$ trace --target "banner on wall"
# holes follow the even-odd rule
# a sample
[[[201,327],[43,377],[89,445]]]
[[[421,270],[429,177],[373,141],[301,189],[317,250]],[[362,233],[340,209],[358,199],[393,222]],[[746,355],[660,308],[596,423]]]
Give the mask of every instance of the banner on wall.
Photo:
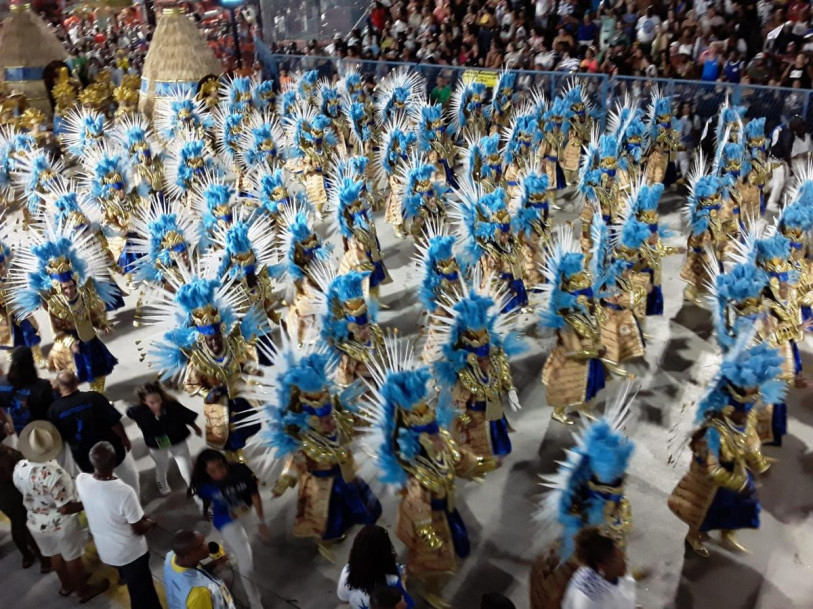
[[[465,84],[470,84],[476,82],[482,83],[488,87],[492,88],[496,85],[498,78],[498,74],[496,71],[482,70],[467,70],[462,74],[462,79]]]

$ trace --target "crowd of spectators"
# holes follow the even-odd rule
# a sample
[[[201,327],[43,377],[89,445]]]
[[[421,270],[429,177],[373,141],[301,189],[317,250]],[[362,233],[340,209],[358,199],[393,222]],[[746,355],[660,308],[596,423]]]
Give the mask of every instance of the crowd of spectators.
[[[365,26],[344,36],[337,35],[327,46],[311,41],[302,48],[293,43],[276,51],[352,59],[375,59],[445,65],[611,74],[615,75],[672,78],[809,88],[813,71],[809,61],[813,46],[809,1],[774,2],[746,0],[667,0],[652,3],[633,0],[600,1],[592,0],[410,0],[377,0],[371,9]]]

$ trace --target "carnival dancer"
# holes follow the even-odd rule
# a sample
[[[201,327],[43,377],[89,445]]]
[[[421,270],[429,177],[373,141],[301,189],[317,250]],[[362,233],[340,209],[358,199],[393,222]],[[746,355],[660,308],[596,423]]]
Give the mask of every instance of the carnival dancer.
[[[415,106],[423,99],[426,89],[425,81],[419,72],[406,66],[402,66],[386,75],[376,87],[376,98],[375,102],[379,124],[387,124],[408,119]]]
[[[293,116],[285,118],[286,134],[288,139],[290,156],[302,160],[302,170],[299,175],[309,200],[315,207],[320,216],[324,216],[327,199],[327,178],[326,173],[331,164],[338,141],[332,128],[330,119],[317,113],[313,109],[300,107],[294,111]]]
[[[712,166],[712,172],[720,177],[723,190],[724,208],[725,216],[729,218],[728,229],[734,233],[746,230],[747,221],[755,220],[758,216],[756,209],[749,218],[744,218],[741,213],[741,198],[740,183],[744,176],[751,170],[744,156],[744,150],[742,144],[729,142],[718,147],[715,160]]]
[[[205,140],[193,136],[190,131],[172,142],[167,149],[167,161],[165,165],[165,192],[172,200],[181,200],[187,205],[191,205],[191,198],[195,189],[201,184],[208,173],[221,173],[221,169]]]
[[[403,168],[408,162],[411,154],[417,142],[417,136],[410,128],[405,118],[403,117],[385,125],[379,150],[379,164],[388,179],[389,193],[385,207],[385,221],[394,226],[396,236],[402,238],[406,237],[403,226],[403,219],[400,212],[400,202],[398,198],[398,176],[402,174]]]
[[[29,232],[28,237],[32,243],[30,250],[16,252],[9,274],[8,290],[11,308],[18,321],[28,320],[38,307],[44,309],[50,317],[55,342],[48,355],[48,368],[54,371],[74,369],[80,382],[89,382],[92,390],[103,392],[106,378],[118,362],[98,336],[98,331],[108,335],[112,331],[106,315],[107,307],[113,305],[121,297],[110,276],[104,253],[89,231],[78,231],[70,224],[54,226],[46,220],[40,228]]]
[[[548,177],[536,166],[530,166],[519,175],[520,190],[511,202],[512,214],[511,222],[513,231],[519,241],[524,269],[524,279],[530,291],[538,292],[545,279],[542,270],[544,263],[545,252],[550,244],[552,221],[548,199]]]
[[[567,185],[565,176],[560,161],[560,156],[565,145],[571,126],[571,119],[573,115],[569,105],[562,97],[555,99],[542,116],[543,130],[543,140],[536,157],[541,160],[542,167],[549,180],[549,188],[554,191],[562,190]]]
[[[336,380],[341,387],[347,387],[357,380],[370,377],[370,366],[372,362],[384,356],[384,334],[376,319],[377,313],[375,301],[369,302],[364,293],[364,285],[367,280],[368,272],[350,271],[332,278],[327,283],[328,275],[316,280],[323,286],[322,312],[321,338],[333,348],[340,360],[337,371]]]
[[[344,252],[339,265],[339,274],[343,274],[351,270],[367,273],[366,291],[371,299],[380,301],[380,286],[392,282],[384,262],[371,208],[365,192],[366,188],[363,176],[364,168],[353,176],[351,172],[339,169],[333,181],[334,186],[331,190],[329,205],[334,210],[336,224],[342,237]],[[365,163],[366,157],[355,157]]]
[[[642,167],[645,161],[644,154],[649,145],[646,139],[647,128],[642,119],[643,112],[636,108],[629,108],[629,115],[626,120],[622,120],[617,135],[619,143],[619,163],[618,180],[620,193],[627,194],[638,184],[642,175]]]
[[[401,213],[405,232],[411,236],[416,244],[422,238],[425,226],[429,223],[442,223],[446,216],[444,198],[447,188],[444,181],[438,180],[435,166],[429,162],[424,155],[412,153],[406,165],[402,166],[398,176],[398,197],[401,203]]]
[[[248,182],[248,196],[243,201],[245,207],[257,206],[257,213],[267,218],[271,224],[275,233],[279,236],[281,229],[281,217],[284,207],[294,207],[298,197],[294,194],[294,185],[287,170],[280,168],[270,170],[259,169],[250,174]],[[304,200],[304,195],[300,195],[300,199]]]
[[[0,344],[8,349],[12,349],[19,346],[30,347],[37,367],[44,368],[48,365],[42,352],[38,325],[33,315],[21,320],[15,318],[12,307],[12,294],[10,290],[9,271],[14,255],[11,247],[10,228],[7,223],[7,219],[0,217],[0,279]]]
[[[544,271],[546,282],[543,286],[543,307],[539,314],[541,327],[557,332],[557,345],[548,357],[542,370],[542,381],[546,388],[547,401],[553,408],[552,418],[560,423],[573,424],[569,411],[587,408],[590,402],[605,385],[605,369],[602,360],[605,350],[601,342],[601,333],[597,317],[598,307],[593,289],[593,281],[584,263],[585,256],[581,253],[569,227],[562,227],[554,234],[554,239],[546,256]]]
[[[569,127],[566,132],[566,139],[561,156],[561,165],[567,184],[573,186],[577,181],[580,165],[580,161],[583,147],[590,141],[594,123],[593,118],[594,110],[581,84],[570,82],[563,96],[564,103],[569,107],[568,117]]]
[[[510,330],[512,321],[501,314],[506,304],[481,294],[467,286],[463,294],[450,294],[451,303],[441,303],[438,318],[438,340],[441,355],[435,359],[433,367],[441,395],[440,400],[451,399],[458,413],[454,425],[454,438],[463,447],[480,457],[494,457],[499,464],[512,450],[507,421],[504,415],[503,400],[515,411],[521,409],[508,358],[521,352],[524,346],[518,336]]]
[[[285,302],[289,303],[286,319],[286,324],[290,333],[295,327],[300,341],[304,340],[304,332],[309,322],[316,323],[315,318],[317,314],[313,309],[312,303],[318,298],[318,293],[322,288],[315,278],[319,273],[318,267],[331,259],[331,247],[323,243],[313,227],[313,220],[307,208],[296,205],[287,205],[282,207],[276,257],[280,261],[272,270],[272,276],[287,287],[285,294]]]
[[[157,331],[147,350],[147,360],[164,381],[181,380],[188,395],[203,397],[207,444],[212,448],[226,451],[232,460],[243,461],[242,451],[248,439],[259,431],[260,424],[254,421],[255,409],[240,393],[240,382],[245,372],[250,371],[256,337],[268,331],[264,313],[245,306],[232,308],[232,304],[241,302],[231,282],[224,278],[210,279],[194,273],[194,269],[180,267],[181,282],[168,278],[174,289],[157,291],[144,318],[147,323],[157,323]]]
[[[376,154],[381,136],[380,128],[376,120],[374,106],[356,101],[343,106],[349,128],[348,141],[348,152],[353,155],[364,155],[368,160],[367,168],[368,172],[367,176],[370,180],[374,198],[374,209],[378,210],[380,197],[379,192],[381,186],[377,168],[378,158]]]
[[[296,87],[297,97],[300,102],[310,109],[318,112],[319,106],[318,88],[319,82],[319,74],[318,70],[311,70],[295,75],[294,80]]]
[[[796,181],[788,191],[787,202],[777,220],[778,231],[790,241],[792,261],[799,279],[794,283],[800,305],[802,320],[807,321],[813,319],[811,308],[813,301],[813,250],[809,236],[813,230],[813,166],[795,168],[797,172]]]
[[[285,143],[283,130],[277,119],[269,113],[251,112],[244,121],[243,127],[237,142],[237,164],[244,170],[244,177],[253,173],[262,175],[282,167],[284,160]]]
[[[124,150],[127,159],[132,169],[137,190],[140,196],[145,198],[163,191],[164,184],[163,161],[163,150],[146,118],[138,114],[130,114],[118,120],[111,134],[112,141]]]
[[[510,123],[514,110],[514,99],[517,73],[508,71],[503,69],[499,74],[493,89],[491,99],[488,105],[485,109],[484,115],[489,124],[492,133],[499,133]]]
[[[338,86],[329,84],[326,80],[322,80],[319,84],[320,113],[331,120],[331,127],[337,138],[340,152],[346,153],[349,126],[342,111],[341,98]]]
[[[722,260],[728,248],[730,238],[727,232],[730,218],[724,205],[722,179],[713,175],[703,175],[703,168],[702,154],[688,181],[689,187],[689,194],[684,214],[689,219],[690,231],[687,241],[686,261],[679,276],[687,285],[684,291],[684,299],[699,304],[708,281],[706,261],[706,248],[710,246],[717,260]],[[738,228],[734,235],[739,233]]]
[[[622,208],[622,199],[617,178],[618,169],[627,167],[624,163],[619,164],[619,141],[615,135],[607,134],[599,136],[595,131],[590,144],[587,148],[579,174],[578,188],[583,198],[583,205],[580,217],[581,225],[581,247],[586,256],[590,256],[594,246],[591,235],[591,230],[595,213],[599,213],[605,225],[617,223],[619,212]]]
[[[749,216],[756,217],[757,209],[759,215],[764,216],[767,206],[767,202],[764,191],[765,186],[769,179],[771,172],[771,165],[767,157],[768,142],[765,136],[765,117],[751,119],[744,127],[744,140],[745,156],[744,160],[747,164],[749,170],[743,172],[743,182],[739,188],[741,195],[741,205]]]
[[[132,172],[126,156],[106,145],[100,145],[88,151],[82,159],[84,170],[82,177],[82,184],[99,205],[102,211],[101,224],[104,232],[106,244],[118,271],[127,277],[131,274],[138,255],[132,248],[132,238],[135,236],[131,229],[133,217],[142,204]]]
[[[37,147],[30,150],[19,150],[14,156],[12,175],[16,187],[23,195],[25,202],[23,209],[24,228],[36,220],[38,212],[43,209],[44,196],[53,193],[56,187],[64,185],[64,175],[65,167],[61,160],[53,157],[47,152]]]
[[[650,185],[660,183],[667,188],[677,180],[677,172],[674,155],[681,148],[680,134],[674,125],[674,116],[670,97],[661,97],[659,90],[654,90],[647,111],[648,137],[648,144],[645,176],[647,181]]]
[[[484,136],[488,133],[486,118],[486,104],[487,90],[485,84],[478,82],[472,82],[467,85],[462,79],[457,85],[452,95],[450,105],[452,117],[452,128],[458,140],[476,140]]]
[[[457,154],[456,148],[450,137],[445,120],[443,106],[422,101],[414,106],[409,118],[412,123],[417,126],[417,151],[426,156],[427,162],[431,163],[436,169],[435,181],[444,181],[447,187],[456,188],[458,183],[454,173]]]
[[[459,225],[467,239],[466,244],[466,255],[469,263],[480,270],[480,289],[489,292],[493,289],[504,290],[508,300],[503,303],[503,314],[528,307],[528,296],[523,273],[522,253],[518,241],[511,228],[511,217],[508,209],[504,190],[499,188],[485,195],[479,185],[465,183],[456,193],[457,197],[455,215]]]
[[[252,96],[254,108],[257,112],[270,114],[274,112],[276,108],[276,100],[277,98],[275,86],[275,81],[271,79],[254,82],[252,89]]]
[[[63,149],[76,160],[83,160],[92,149],[107,143],[110,128],[104,115],[91,109],[85,108],[75,108],[65,115],[60,136]]]
[[[363,402],[363,408],[371,425],[367,443],[369,452],[374,455],[380,482],[399,490],[401,494],[396,525],[397,535],[407,548],[410,575],[422,582],[421,596],[434,608],[448,608],[441,595],[443,584],[457,568],[458,562],[470,553],[470,542],[465,524],[458,510],[458,494],[456,490],[456,478],[479,479],[496,466],[492,457],[475,455],[467,447],[458,445],[450,432],[454,412],[430,388],[431,370],[428,366],[418,366],[411,343],[389,335],[385,343],[387,365],[374,364],[370,397]]]
[[[259,364],[270,365],[269,353],[274,350],[270,329],[278,324],[281,316],[279,311],[280,305],[279,299],[274,293],[275,286],[270,276],[270,269],[276,263],[275,234],[267,218],[242,212],[236,214],[234,222],[230,226],[221,225],[216,228],[212,240],[216,258],[219,258],[217,276],[230,278],[244,301],[246,307],[264,313],[267,321],[262,325],[267,331],[258,334],[256,348]]]
[[[465,139],[465,147],[461,148],[461,153],[464,157],[465,163],[464,176],[469,183],[479,185],[485,192],[490,192],[502,186],[505,168],[504,158],[500,145],[500,133],[482,137],[478,140]]]
[[[167,143],[174,139],[206,139],[214,126],[213,120],[206,108],[204,103],[196,98],[191,91],[186,91],[178,88],[170,94],[157,100],[153,116],[156,133]],[[171,145],[166,150],[171,151]]]
[[[251,77],[243,76],[225,77],[221,82],[219,91],[220,101],[220,106],[226,109],[230,113],[237,113],[247,117],[255,108],[254,103],[254,92],[255,82]]]
[[[426,321],[421,330],[424,336],[421,359],[425,364],[431,364],[440,354],[440,347],[436,325],[440,320],[440,305],[454,302],[464,289],[464,272],[456,251],[459,244],[454,236],[446,234],[444,224],[428,223],[424,229],[424,238],[417,244],[417,251],[413,258],[420,281],[418,292],[418,298],[427,316]]]
[[[247,115],[233,110],[221,104],[212,111],[211,115],[214,124],[212,130],[213,142],[217,160],[236,175],[236,184],[238,189],[242,189],[242,183],[247,169],[241,164],[240,147],[240,141],[245,129],[245,124],[247,120]]]
[[[685,541],[692,550],[702,557],[709,557],[709,550],[704,544],[708,532],[720,529],[723,546],[736,551],[746,551],[734,536],[737,529],[758,528],[760,507],[753,476],[767,470],[769,465],[762,455],[758,440],[754,442],[756,413],[755,407],[759,402],[774,403],[782,400],[784,385],[780,379],[782,359],[778,352],[764,343],[750,347],[755,333],[744,325],[738,331],[735,343],[724,356],[717,373],[698,403],[694,422],[697,427],[688,440],[692,455],[689,471],[677,485],[668,500],[669,508],[690,527]]]
[[[316,538],[320,554],[333,562],[333,555],[330,546],[344,539],[349,529],[355,525],[367,525],[376,523],[382,512],[381,505],[364,480],[358,476],[352,449],[354,431],[354,416],[359,390],[354,386],[341,391],[334,382],[337,362],[326,345],[317,346],[316,335],[299,347],[296,337],[288,337],[283,333],[282,342],[271,359],[270,367],[263,369],[263,376],[251,377],[249,388],[253,396],[264,401],[263,414],[266,424],[263,441],[273,452],[274,458],[284,460],[283,471],[273,487],[273,496],[278,497],[298,485],[298,496],[293,532],[296,537]]]
[[[226,230],[233,224],[236,215],[240,213],[244,199],[240,197],[236,188],[223,177],[211,172],[205,172],[197,181],[188,199],[192,213],[201,219],[205,230],[204,247],[209,245],[208,240],[212,238],[215,230],[219,227]]]
[[[555,474],[544,476],[542,484],[550,489],[544,496],[534,518],[543,536],[553,529],[560,533],[558,539],[539,555],[532,565],[530,584],[531,609],[544,609],[559,608],[571,577],[580,566],[574,555],[575,539],[579,532],[587,527],[598,527],[602,534],[614,540],[622,549],[626,549],[626,539],[632,528],[632,514],[629,500],[625,494],[624,484],[627,470],[635,445],[623,432],[630,416],[631,404],[635,396],[628,383],[608,407],[606,414],[600,419],[582,425],[578,432],[574,434],[575,444]]]
[[[542,134],[538,127],[537,117],[527,107],[517,110],[508,126],[502,132],[502,136],[506,141],[503,151],[503,157],[505,165],[504,182],[507,195],[513,200],[521,190],[521,174],[537,163],[536,158],[536,149],[542,141]]]

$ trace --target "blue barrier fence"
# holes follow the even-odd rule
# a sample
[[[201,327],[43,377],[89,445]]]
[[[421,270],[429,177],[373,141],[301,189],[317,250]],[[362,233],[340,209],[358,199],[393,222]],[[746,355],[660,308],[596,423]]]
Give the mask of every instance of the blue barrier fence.
[[[593,104],[604,115],[627,95],[640,99],[642,104],[648,104],[651,90],[655,87],[663,94],[670,96],[674,103],[691,102],[701,119],[707,119],[715,115],[727,96],[733,104],[746,106],[748,118],[766,117],[768,134],[774,126],[796,114],[802,115],[809,123],[813,123],[813,107],[810,90],[742,84],[620,76],[600,74],[528,71],[517,70],[517,88],[520,99],[536,86],[542,88],[549,98],[555,97],[572,80],[579,82],[588,93]],[[323,77],[332,78],[346,68],[354,67],[365,75],[371,75],[378,81],[395,68],[406,65],[421,73],[427,81],[427,94],[435,85],[439,74],[446,75],[453,89],[458,80],[466,76],[487,81],[495,79],[499,71],[440,65],[342,59],[327,57],[273,54],[262,40],[256,40],[255,46],[265,77],[278,80],[281,67],[290,71],[318,69]]]

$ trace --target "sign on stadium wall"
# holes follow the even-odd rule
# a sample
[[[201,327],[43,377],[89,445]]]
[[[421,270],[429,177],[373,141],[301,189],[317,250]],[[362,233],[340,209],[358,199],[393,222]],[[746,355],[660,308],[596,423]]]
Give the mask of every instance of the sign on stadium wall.
[[[496,71],[480,70],[467,70],[462,74],[462,79],[465,84],[469,84],[474,82],[478,82],[492,88],[497,84],[498,74]]]

